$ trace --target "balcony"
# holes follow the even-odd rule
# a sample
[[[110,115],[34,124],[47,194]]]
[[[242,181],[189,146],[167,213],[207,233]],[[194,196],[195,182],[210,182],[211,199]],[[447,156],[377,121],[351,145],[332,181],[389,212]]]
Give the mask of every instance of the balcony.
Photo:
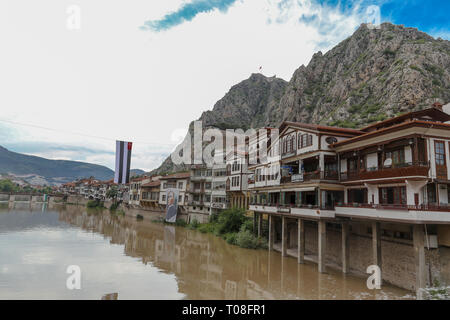
[[[188,205],[193,206],[198,206],[205,205],[205,203],[203,201],[199,200],[192,200],[190,201],[189,201]]]
[[[417,176],[424,177],[428,177],[429,168],[430,168],[429,162],[406,162],[408,163],[394,164],[388,167],[374,168],[370,168],[366,170],[354,171],[350,171],[341,173],[341,181],[362,180],[382,179],[386,178],[403,177]]]
[[[334,208],[330,207],[326,207],[320,208],[315,205],[287,204],[289,205],[267,204],[251,204],[249,207],[250,210],[260,212],[279,214],[288,214],[294,216],[306,217],[317,218],[335,218],[335,213]]]
[[[226,209],[227,205],[226,207],[226,203],[214,202],[211,203],[211,208],[220,209]]]
[[[289,183],[309,181],[318,180],[338,180],[339,176],[338,172],[336,171],[327,170],[323,171],[315,170],[317,171],[305,172],[302,174],[295,174],[288,176],[281,177],[281,183]]]
[[[275,213],[277,213],[278,209],[279,208],[275,205],[265,204],[250,204],[249,206],[249,210],[260,212]]]
[[[193,193],[203,193],[205,192],[205,188],[196,188],[192,187],[191,189],[190,187],[190,192]]]
[[[200,175],[191,175],[190,180],[193,181],[210,181],[212,180],[212,176]]]
[[[356,203],[351,203],[349,204],[338,204],[335,208],[336,215],[351,217],[358,217],[389,221],[388,220],[423,223],[450,223],[450,205],[442,204],[441,205],[433,204],[410,205],[404,204],[378,204]]]

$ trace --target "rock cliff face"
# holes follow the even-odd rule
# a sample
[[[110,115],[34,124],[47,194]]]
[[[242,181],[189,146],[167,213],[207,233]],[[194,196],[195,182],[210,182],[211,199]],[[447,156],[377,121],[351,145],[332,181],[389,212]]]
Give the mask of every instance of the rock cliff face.
[[[270,78],[255,73],[248,79],[232,87],[226,95],[216,103],[211,111],[204,112],[200,118],[205,126],[214,126],[222,129],[231,128],[257,128],[265,126],[277,126],[284,120],[357,128],[402,113],[426,108],[436,101],[446,103],[450,101],[450,41],[434,38],[416,29],[385,23],[378,28],[372,29],[363,24],[352,35],[325,54],[319,52],[314,54],[309,64],[300,66],[294,73],[289,82],[274,77]],[[169,158],[155,172],[164,172],[176,170]]]
[[[348,127],[358,127],[406,112],[426,108],[436,101],[444,103],[450,101],[450,42],[445,40],[437,40],[418,30],[385,23],[378,29],[370,29],[364,24],[352,35],[324,55],[320,52],[315,54],[307,67],[303,66],[296,70],[274,114],[281,114],[278,121],[287,120],[326,124]]]
[[[204,126],[214,126],[222,129],[235,128],[240,128],[245,129],[262,127],[268,124],[273,116],[272,112],[277,109],[281,98],[284,93],[288,83],[282,79],[273,77],[271,78],[266,77],[261,74],[252,74],[249,79],[243,81],[232,87],[226,95],[214,105],[213,110],[204,112],[199,120],[202,120]]]

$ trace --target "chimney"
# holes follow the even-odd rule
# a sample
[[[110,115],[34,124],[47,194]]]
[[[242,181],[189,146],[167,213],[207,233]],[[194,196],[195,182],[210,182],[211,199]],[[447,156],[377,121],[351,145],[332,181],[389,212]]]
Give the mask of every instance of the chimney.
[[[442,111],[443,109],[443,105],[441,103],[437,102],[436,102],[431,105],[435,108],[436,108]]]

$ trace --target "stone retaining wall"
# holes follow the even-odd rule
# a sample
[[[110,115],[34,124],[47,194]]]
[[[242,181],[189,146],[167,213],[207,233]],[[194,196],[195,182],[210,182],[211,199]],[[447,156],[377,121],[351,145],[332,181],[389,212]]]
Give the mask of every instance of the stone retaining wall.
[[[382,263],[382,276],[383,280],[393,285],[406,289],[414,291],[416,282],[414,249],[411,241],[399,241],[382,239],[381,243]],[[362,235],[351,231],[349,241],[349,267],[352,274],[367,277],[366,270],[368,266],[373,264],[372,239],[370,235]],[[441,284],[450,284],[450,248],[441,246],[437,249],[429,249],[425,248],[425,255],[428,275],[427,280],[428,285],[435,283],[437,281]],[[327,228],[326,264],[341,268],[342,264],[342,238],[341,231],[329,228]],[[317,226],[307,224],[305,227],[305,254],[315,256],[318,254],[318,233]],[[289,221],[288,226],[288,248],[297,248],[297,224]],[[358,230],[365,223],[353,222],[351,224],[354,230]],[[281,240],[280,234],[276,237]],[[281,225],[281,220],[277,222]],[[280,228],[276,228],[281,232]]]

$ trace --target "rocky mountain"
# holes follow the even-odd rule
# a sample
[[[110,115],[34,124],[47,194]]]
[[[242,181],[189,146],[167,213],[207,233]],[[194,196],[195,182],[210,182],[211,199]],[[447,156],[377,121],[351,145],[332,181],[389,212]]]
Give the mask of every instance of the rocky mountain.
[[[436,101],[443,103],[450,101],[450,41],[436,39],[416,29],[384,23],[377,29],[370,29],[364,24],[352,35],[324,55],[320,52],[315,53],[307,67],[303,66],[296,70],[274,113],[278,118],[273,119],[275,125],[284,119],[349,127],[360,127],[402,113],[426,108]]]
[[[205,127],[211,126],[221,128],[219,129],[240,128],[245,130],[249,128],[257,128],[262,127],[269,123],[273,116],[272,111],[276,109],[283,95],[288,84],[285,80],[274,77],[269,78],[259,74],[252,74],[249,78],[232,87],[226,95],[216,103],[211,111],[203,112],[200,119]]]
[[[73,181],[80,178],[93,176],[100,180],[108,180],[113,178],[114,172],[110,169],[104,166],[84,162],[61,160],[51,160],[39,157],[22,154],[10,151],[0,146],[0,176],[14,177],[31,184],[42,185],[56,185],[67,182]],[[143,170],[133,169],[129,175],[139,175],[145,172]]]
[[[259,74],[254,74],[248,79],[232,87],[228,93],[216,103],[211,111],[204,112],[200,118],[205,126],[213,126],[224,129],[229,128],[257,128],[265,126],[277,126],[284,120],[357,128],[401,113],[423,109],[437,101],[444,104],[450,101],[450,41],[434,38],[414,28],[408,28],[383,22],[378,28],[370,28],[364,23],[351,36],[326,53],[316,52],[307,66],[302,65],[294,73],[289,82],[276,78],[269,78]],[[154,173],[171,171],[182,169],[174,166],[169,157]]]

